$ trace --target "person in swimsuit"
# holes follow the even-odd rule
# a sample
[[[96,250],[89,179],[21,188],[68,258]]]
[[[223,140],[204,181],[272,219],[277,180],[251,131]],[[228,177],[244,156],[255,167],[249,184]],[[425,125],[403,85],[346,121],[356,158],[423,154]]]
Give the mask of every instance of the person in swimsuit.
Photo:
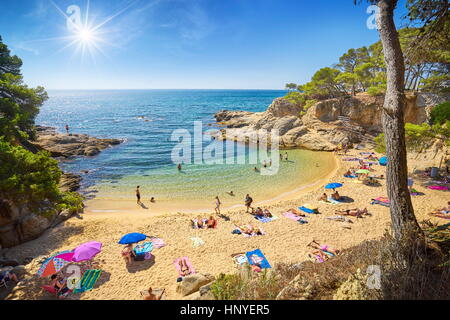
[[[8,271],[5,271],[0,273],[0,281],[4,281],[3,280],[6,282],[11,281],[11,280],[16,282],[17,284],[18,280],[17,276],[13,273]]]
[[[58,278],[57,274],[53,274],[51,277],[51,284],[49,285],[53,286],[56,292],[57,297],[62,298],[63,298],[68,294],[69,290],[69,288],[67,287],[65,282]]]
[[[250,194],[247,194],[245,200],[245,205],[247,209],[246,212],[247,213],[249,212],[249,208],[250,210],[251,208],[253,213],[253,207],[252,209],[251,205],[253,201],[253,199],[248,195]]]
[[[67,135],[69,135],[69,127],[66,123],[65,127]]]
[[[180,164],[178,164],[177,168],[180,173],[182,169],[182,167],[181,162]]]
[[[148,290],[148,294],[143,296],[143,299],[146,300],[161,300],[162,297],[165,291],[165,289],[162,290],[161,294],[157,296],[154,294],[153,293],[153,289],[150,287]]]
[[[137,186],[136,191],[137,204],[141,204],[141,199],[140,201],[141,197],[140,190],[140,186]]]
[[[218,196],[216,196],[215,199],[215,213],[219,215],[221,214],[220,210],[221,202]]]
[[[133,248],[131,243],[125,246],[125,247],[122,251],[122,255],[127,265],[131,264],[132,262],[132,257],[134,254]]]
[[[180,275],[184,277],[185,276],[187,276],[191,274],[191,272],[184,259],[180,259],[179,261],[180,271]]]

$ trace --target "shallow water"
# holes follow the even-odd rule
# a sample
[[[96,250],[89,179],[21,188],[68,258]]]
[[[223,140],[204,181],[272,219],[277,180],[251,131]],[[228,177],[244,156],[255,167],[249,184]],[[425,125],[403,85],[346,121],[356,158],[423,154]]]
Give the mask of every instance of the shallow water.
[[[81,158],[62,162],[63,170],[77,173],[87,170],[89,174],[83,174],[83,186],[99,199],[116,199],[131,200],[135,198],[134,192],[136,185],[140,185],[143,199],[154,197],[160,202],[175,202],[192,201],[213,203],[216,195],[227,198],[228,205],[242,203],[242,197],[249,192],[254,199],[271,199],[309,184],[327,175],[333,169],[334,161],[331,154],[299,150],[288,150],[289,161],[281,161],[279,171],[272,167],[273,175],[262,175],[254,170],[254,166],[261,167],[261,164],[248,163],[250,158],[257,151],[252,148],[245,148],[245,154],[237,156],[235,150],[233,157],[246,159],[245,164],[184,164],[181,173],[176,168],[176,163],[172,162],[171,153],[178,141],[171,141],[171,135],[175,129],[185,129],[192,133],[194,129],[194,121],[202,121],[203,131],[215,128],[214,113],[224,109],[231,110],[264,111],[273,99],[284,95],[285,91],[253,90],[138,90],[134,91],[49,91],[50,99],[41,110],[37,123],[44,125],[55,126],[62,132],[66,123],[70,126],[72,132],[88,134],[99,137],[110,137],[126,139],[124,144],[104,151],[98,156],[91,158]],[[222,147],[222,142],[203,141],[203,148],[212,143]],[[237,196],[232,198],[225,193],[232,190]],[[199,149],[192,148],[192,155]],[[260,161],[268,159],[260,157]]]

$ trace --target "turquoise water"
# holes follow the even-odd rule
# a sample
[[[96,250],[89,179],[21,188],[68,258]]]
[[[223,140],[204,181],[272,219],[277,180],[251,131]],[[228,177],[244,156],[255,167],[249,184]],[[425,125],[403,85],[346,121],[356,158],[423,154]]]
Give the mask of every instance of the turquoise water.
[[[327,171],[332,165],[332,158],[327,154],[320,154],[303,150],[289,151],[289,162],[283,162],[277,174],[266,176],[257,173],[253,170],[254,164],[227,165],[185,164],[181,173],[176,170],[176,166],[171,159],[171,151],[178,142],[170,141],[172,132],[177,129],[185,129],[192,133],[195,121],[202,121],[204,131],[215,127],[214,113],[220,110],[242,110],[258,112],[266,110],[274,98],[284,96],[286,91],[268,90],[138,90],[134,91],[49,91],[50,99],[42,108],[37,120],[38,124],[57,127],[63,133],[65,124],[70,126],[71,132],[84,133],[98,137],[124,138],[126,142],[119,146],[111,148],[92,158],[79,158],[62,162],[63,170],[78,173],[86,170],[90,173],[83,174],[83,186],[85,190],[94,191],[98,199],[134,199],[134,190],[136,185],[140,185],[144,196],[152,196],[162,201],[205,200],[232,190],[239,196],[243,195],[251,189],[262,198],[269,198],[278,193],[294,190],[300,185],[309,183]],[[247,148],[245,158],[255,150]],[[204,141],[203,147],[212,143]]]

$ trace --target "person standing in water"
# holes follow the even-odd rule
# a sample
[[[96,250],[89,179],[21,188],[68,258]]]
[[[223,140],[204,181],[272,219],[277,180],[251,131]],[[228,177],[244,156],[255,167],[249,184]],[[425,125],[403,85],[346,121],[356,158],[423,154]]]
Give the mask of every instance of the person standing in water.
[[[180,162],[177,167],[178,171],[180,172],[182,170],[182,166]]]
[[[216,205],[215,209],[215,213],[219,215],[221,214],[220,212],[220,208],[221,202],[218,196],[216,196],[216,198],[214,199],[216,199],[215,203]]]
[[[136,192],[137,204],[141,204],[141,199],[140,201],[141,197],[140,190],[140,186],[137,186],[136,188]]]
[[[65,126],[65,127],[67,135],[69,135],[69,127],[67,123]]]
[[[285,156],[285,160],[288,161],[288,154],[286,151]]]

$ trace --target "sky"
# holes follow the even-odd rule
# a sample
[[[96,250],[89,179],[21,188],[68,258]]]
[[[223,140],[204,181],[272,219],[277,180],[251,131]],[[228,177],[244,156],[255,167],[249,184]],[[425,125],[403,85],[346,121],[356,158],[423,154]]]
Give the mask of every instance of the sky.
[[[349,49],[369,45],[379,40],[378,32],[366,26],[371,14],[367,12],[369,4],[365,2],[357,6],[350,0],[105,0],[0,0],[0,35],[11,50],[23,60],[23,74],[25,82],[31,86],[41,85],[50,90],[55,89],[283,89],[287,82],[306,83],[318,69],[338,63],[338,58]],[[396,22],[399,26],[404,22],[401,18],[405,13],[403,0],[396,11]],[[77,19],[77,11],[68,10],[70,6],[79,6],[81,25]],[[76,23],[67,23],[69,17]]]

